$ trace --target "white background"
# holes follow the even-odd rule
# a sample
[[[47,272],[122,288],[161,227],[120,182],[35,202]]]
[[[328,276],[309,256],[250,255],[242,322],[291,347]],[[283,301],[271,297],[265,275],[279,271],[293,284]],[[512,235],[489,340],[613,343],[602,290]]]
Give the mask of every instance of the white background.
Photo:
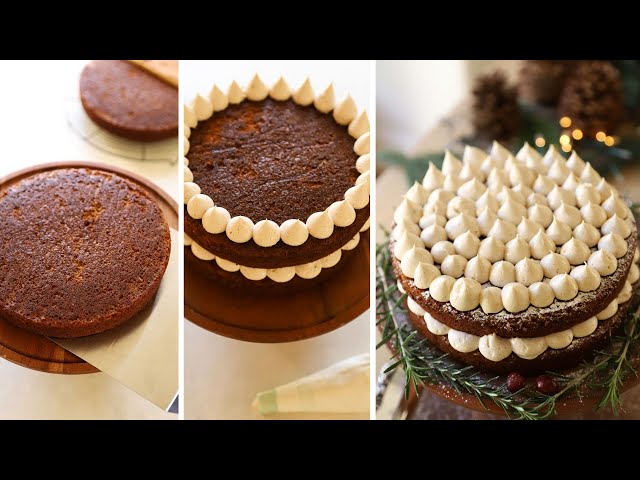
[[[377,101],[377,149],[394,149],[404,151],[414,146],[420,137],[427,131],[458,102],[470,94],[473,82],[477,76],[497,69],[503,70],[509,77],[514,78],[518,68],[518,62],[510,60],[449,60],[393,61],[377,61],[376,95]]]
[[[254,419],[251,403],[257,393],[317,371],[352,355],[369,352],[370,320],[367,312],[348,325],[328,334],[304,341],[282,344],[255,344],[228,339],[211,333],[185,320],[185,418],[198,419]],[[233,79],[242,85],[247,85],[255,72],[269,85],[282,75],[291,87],[297,88],[308,74],[316,94],[321,91],[333,80],[337,101],[349,91],[359,107],[368,109],[369,95],[370,61],[212,61],[203,62],[181,61],[181,85],[184,92],[183,100],[188,103],[199,92],[206,96],[215,82],[224,92]]]
[[[146,162],[120,159],[100,151],[83,140],[68,126],[65,113],[66,99],[77,94],[79,75],[86,61],[17,61],[13,62],[3,61],[0,65],[2,76],[0,80],[0,103],[2,110],[0,117],[0,143],[2,147],[0,158],[0,176],[39,163],[64,160],[100,161],[116,165],[147,177],[177,199],[178,186],[177,168],[166,162]],[[103,373],[75,376],[41,373],[18,366],[0,358],[0,418],[55,419],[69,418],[124,419],[131,418],[148,419],[175,418],[176,416],[164,412]]]

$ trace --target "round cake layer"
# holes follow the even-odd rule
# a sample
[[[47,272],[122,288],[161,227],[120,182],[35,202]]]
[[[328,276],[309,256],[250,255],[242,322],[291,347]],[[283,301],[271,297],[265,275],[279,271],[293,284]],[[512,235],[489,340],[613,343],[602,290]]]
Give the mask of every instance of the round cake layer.
[[[0,196],[0,272],[0,316],[31,332],[57,337],[80,337],[105,331],[127,320],[144,308],[156,293],[169,260],[170,250],[169,228],[159,207],[140,186],[113,173],[85,168],[69,168],[49,171],[26,178],[11,187]]]
[[[528,375],[533,375],[549,371],[557,371],[572,367],[584,360],[592,357],[597,350],[606,346],[615,330],[621,325],[633,301],[629,301],[619,307],[618,312],[608,320],[600,321],[595,331],[590,335],[580,338],[574,338],[568,347],[561,349],[553,349],[549,348],[536,358],[529,360],[518,357],[515,353],[511,353],[506,359],[496,362],[487,359],[477,350],[470,353],[463,353],[453,348],[450,344],[447,335],[436,335],[429,331],[423,318],[409,311],[407,313],[412,325],[436,347],[463,364],[476,366],[481,369],[501,374],[516,372]]]
[[[336,265],[330,268],[323,268],[321,272],[315,277],[311,279],[304,279],[298,276],[294,276],[291,280],[283,283],[279,283],[267,278],[258,281],[250,280],[246,278],[238,272],[229,272],[220,268],[215,262],[208,262],[197,258],[192,252],[190,248],[185,248],[184,251],[186,268],[193,268],[202,273],[216,283],[228,286],[229,288],[241,289],[254,292],[262,292],[275,294],[284,293],[294,293],[312,287],[321,283],[328,279],[342,268],[355,250],[344,251],[340,260]]]
[[[307,263],[321,259],[339,249],[350,241],[357,233],[363,229],[369,218],[369,205],[364,208],[355,210],[356,216],[355,222],[347,227],[335,227],[333,234],[325,239],[318,239],[310,236],[305,243],[299,246],[292,246],[279,242],[267,249],[256,244],[253,240],[243,243],[236,243],[230,240],[225,233],[211,234],[205,230],[200,220],[194,219],[185,210],[184,217],[185,233],[197,243],[210,252],[235,263],[257,268],[279,268]]]
[[[600,285],[596,290],[586,293],[580,292],[572,300],[566,301],[555,299],[549,307],[539,308],[532,305],[522,312],[510,313],[505,310],[491,314],[484,313],[480,307],[465,312],[457,310],[448,302],[439,302],[432,298],[428,291],[417,288],[414,281],[402,274],[400,262],[391,254],[394,273],[408,294],[425,310],[440,322],[454,329],[480,336],[494,333],[500,336],[511,338],[517,337],[528,338],[542,336],[567,329],[593,316],[614,300],[622,289],[632,264],[637,244],[637,232],[633,232],[627,239],[628,245],[627,253],[618,260],[618,268],[612,275],[603,277]],[[395,243],[391,241],[390,248],[392,253]]]
[[[201,122],[190,132],[189,167],[203,194],[209,195],[215,204],[226,209],[233,216],[245,216],[256,222],[265,218],[280,224],[289,219],[299,219],[304,223],[311,214],[324,211],[334,202],[343,200],[345,192],[353,185],[360,174],[356,168],[357,155],[354,151],[354,138],[349,135],[347,128],[336,123],[330,114],[323,114],[311,106],[300,106],[290,100],[283,102],[268,98],[260,102],[246,101],[232,105]]]
[[[113,133],[130,139],[144,141],[153,141],[177,136],[179,119],[178,102],[178,89],[129,62],[118,60],[97,60],[88,64],[83,70],[80,80],[80,96],[83,107],[90,118],[100,126]]]

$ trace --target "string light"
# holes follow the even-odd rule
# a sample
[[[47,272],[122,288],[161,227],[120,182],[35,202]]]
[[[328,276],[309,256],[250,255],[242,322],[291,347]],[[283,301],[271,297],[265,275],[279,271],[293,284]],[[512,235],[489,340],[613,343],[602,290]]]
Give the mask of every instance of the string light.
[[[561,127],[566,128],[570,127],[572,123],[571,119],[568,117],[562,117],[559,122],[561,126]]]
[[[559,140],[560,144],[564,146],[569,144],[570,142],[570,138],[568,135],[564,134],[562,135],[561,135]]]
[[[546,143],[544,138],[542,137],[537,137],[535,140],[535,145],[540,148],[545,146]]]
[[[606,134],[604,132],[600,131],[596,133],[596,139],[601,142],[604,142],[606,138]]]
[[[573,129],[572,135],[575,140],[579,140],[583,138],[583,133],[581,130],[577,129],[575,129],[574,131]]]
[[[613,146],[614,144],[614,140],[612,136],[606,136],[604,143],[608,146]]]
[[[567,153],[571,151],[572,147],[570,144],[563,144],[561,147],[563,151]]]

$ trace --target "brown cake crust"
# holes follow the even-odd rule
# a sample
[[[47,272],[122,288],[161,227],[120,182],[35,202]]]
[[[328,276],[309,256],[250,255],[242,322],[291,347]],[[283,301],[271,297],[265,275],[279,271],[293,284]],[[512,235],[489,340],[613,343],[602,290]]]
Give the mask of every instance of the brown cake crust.
[[[134,140],[145,141],[153,141],[178,136],[178,89],[134,65],[123,60],[94,60],[85,67],[80,77],[80,99],[87,114],[94,122],[114,134]]]
[[[87,168],[64,168],[29,176],[11,187],[0,195],[0,280],[0,316],[20,327],[39,334],[66,338],[90,335],[110,329],[127,320],[144,308],[156,293],[168,263],[170,252],[169,228],[159,207],[140,186],[113,173]]]
[[[539,356],[532,360],[523,359],[512,353],[504,360],[496,362],[487,359],[477,350],[470,353],[463,353],[456,350],[449,344],[447,335],[435,335],[428,330],[423,318],[407,310],[407,314],[412,325],[436,347],[458,361],[466,365],[472,365],[484,370],[493,372],[501,375],[516,372],[526,375],[533,375],[550,371],[558,371],[573,367],[583,360],[593,357],[595,351],[606,346],[614,332],[622,323],[632,301],[629,301],[619,307],[618,312],[612,317],[604,321],[600,321],[596,330],[590,335],[580,338],[575,338],[567,348],[557,350],[549,348]]]
[[[586,293],[581,292],[572,300],[565,302],[556,299],[550,307],[540,309],[531,305],[524,312],[510,313],[504,310],[496,314],[485,314],[480,307],[467,312],[458,311],[448,302],[443,303],[435,300],[424,291],[417,288],[413,280],[402,274],[399,261],[391,254],[394,274],[401,282],[408,295],[437,320],[454,329],[480,336],[494,333],[505,338],[521,337],[526,338],[538,337],[565,330],[588,319],[601,311],[616,298],[623,287],[632,264],[637,242],[637,234],[635,230],[626,240],[628,244],[627,254],[618,259],[618,267],[614,274],[602,278],[600,287],[595,291]],[[390,241],[391,253],[396,242]]]
[[[228,272],[220,268],[215,261],[204,261],[198,258],[194,255],[189,247],[185,247],[184,251],[185,259],[185,268],[193,268],[200,272],[217,284],[221,284],[231,288],[240,289],[252,292],[264,292],[269,294],[294,293],[311,287],[321,283],[328,279],[339,271],[343,267],[347,260],[355,250],[343,251],[340,261],[334,266],[330,268],[323,268],[317,277],[310,279],[304,279],[296,275],[294,278],[287,282],[278,283],[268,278],[257,281],[250,280],[246,278],[239,272]]]
[[[215,204],[228,210],[231,216],[246,216],[256,223],[261,220],[268,219],[280,224],[289,219],[299,219],[304,223],[311,214],[325,210],[333,203],[344,199],[345,192],[354,185],[359,173],[355,167],[358,156],[353,149],[355,139],[348,134],[347,127],[336,124],[331,115],[319,112],[312,106],[302,107],[292,101],[280,102],[267,99],[259,102],[246,101],[216,113],[193,129],[189,141],[189,167],[202,192],[211,197]],[[280,242],[269,248],[259,247],[253,240],[243,243],[233,243],[224,233],[210,234],[203,227],[201,221],[191,218],[185,210],[185,232],[197,243],[212,253],[246,266],[264,268],[276,268],[311,262],[326,256],[343,246],[357,234],[369,217],[369,204],[365,208],[356,210],[356,221],[348,227],[335,227],[334,232],[329,238],[320,240],[310,236],[304,245],[293,247]]]

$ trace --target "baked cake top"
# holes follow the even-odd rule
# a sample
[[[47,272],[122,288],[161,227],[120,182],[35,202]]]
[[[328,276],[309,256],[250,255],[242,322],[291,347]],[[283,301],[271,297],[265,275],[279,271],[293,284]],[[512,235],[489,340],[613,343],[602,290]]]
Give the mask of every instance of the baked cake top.
[[[367,207],[369,200],[369,124],[366,112],[359,113],[350,95],[336,104],[332,85],[316,97],[308,79],[293,93],[282,77],[269,89],[256,74],[245,90],[234,81],[226,94],[215,85],[208,96],[198,95],[190,105],[185,107],[185,126],[184,171],[184,199],[189,217],[200,221],[209,234],[226,234],[227,239],[240,244],[252,241],[260,247],[272,247],[280,242],[289,246],[300,246],[311,238],[322,240],[329,238],[337,227],[348,227],[356,222],[357,211]]]
[[[143,135],[160,134],[177,130],[179,117],[177,88],[132,63],[122,60],[94,60],[85,67],[80,78],[80,95],[83,106],[95,119],[121,129]]]
[[[96,333],[104,323],[111,325],[119,319],[125,320],[142,307],[157,288],[166,268],[170,251],[169,229],[160,209],[142,188],[131,181],[109,172],[85,168],[67,168],[48,171],[27,177],[0,194],[0,315],[21,325],[39,331],[48,331],[49,327],[54,328],[58,336],[77,336],[75,332]]]

